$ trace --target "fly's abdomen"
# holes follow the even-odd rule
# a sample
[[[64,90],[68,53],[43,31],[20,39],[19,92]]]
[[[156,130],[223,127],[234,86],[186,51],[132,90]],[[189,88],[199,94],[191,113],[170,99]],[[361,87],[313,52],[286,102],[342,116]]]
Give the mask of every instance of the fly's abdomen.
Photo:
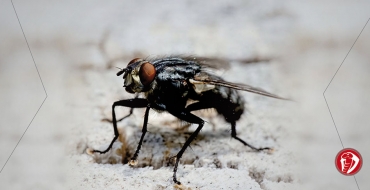
[[[230,123],[239,120],[244,111],[244,100],[236,90],[226,87],[220,86],[216,86],[215,88],[209,91],[203,93],[201,102],[202,101],[206,101],[213,105],[219,114],[223,115],[226,121]]]

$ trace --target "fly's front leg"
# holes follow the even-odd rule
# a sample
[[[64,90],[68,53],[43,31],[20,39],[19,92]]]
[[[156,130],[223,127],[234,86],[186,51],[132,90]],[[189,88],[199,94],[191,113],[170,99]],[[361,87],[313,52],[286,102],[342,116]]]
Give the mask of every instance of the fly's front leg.
[[[134,108],[131,108],[128,115],[125,116],[120,119],[119,119],[115,122],[119,122],[127,118],[132,115],[133,111]],[[100,121],[104,121],[108,122],[113,123],[113,120],[107,119],[109,118],[105,118]]]
[[[127,118],[132,115],[134,109],[132,106],[131,108],[128,115],[125,116],[120,119],[117,120],[117,122],[119,122]],[[104,121],[108,122],[113,123],[113,121],[107,118],[105,118],[101,120]],[[135,97],[135,99],[138,99],[138,96],[140,95],[136,94]]]
[[[192,114],[187,111],[177,112],[173,112],[169,111],[171,114],[178,118],[182,120],[190,123],[194,123],[198,124],[198,127],[187,140],[181,149],[176,156],[176,160],[174,168],[173,180],[177,185],[181,185],[181,182],[177,180],[176,175],[177,170],[179,162],[183,154],[186,149],[190,144],[196,137],[202,128],[204,124],[204,121],[200,118]]]
[[[92,150],[93,153],[97,152],[98,153],[103,154],[107,152],[111,149],[114,142],[118,137],[119,135],[117,127],[117,124],[115,112],[115,107],[117,106],[121,106],[133,108],[143,108],[148,106],[148,102],[146,99],[139,98],[135,99],[121,100],[113,103],[112,108],[112,120],[114,131],[114,135],[115,135],[107,149],[103,151],[97,150]]]
[[[144,121],[142,130],[142,134],[137,148],[135,153],[131,159],[129,163],[130,166],[134,166],[138,163],[137,158],[141,148],[144,137],[147,131],[147,126],[148,118],[150,107],[149,105],[148,105],[145,112]]]

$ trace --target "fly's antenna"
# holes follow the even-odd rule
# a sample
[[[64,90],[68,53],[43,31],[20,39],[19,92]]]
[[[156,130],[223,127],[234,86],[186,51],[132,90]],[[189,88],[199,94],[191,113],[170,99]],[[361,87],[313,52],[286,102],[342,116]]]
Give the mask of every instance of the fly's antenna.
[[[121,70],[115,75],[119,76],[123,74],[127,69],[123,69],[118,67],[115,67]]]

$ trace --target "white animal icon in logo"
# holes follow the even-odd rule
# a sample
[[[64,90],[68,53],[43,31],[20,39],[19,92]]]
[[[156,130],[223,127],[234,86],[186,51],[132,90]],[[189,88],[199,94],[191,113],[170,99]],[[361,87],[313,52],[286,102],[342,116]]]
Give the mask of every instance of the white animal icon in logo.
[[[341,155],[341,161],[340,159],[341,164],[341,168],[342,172],[349,174],[350,173],[354,170],[359,163],[360,158],[358,157],[354,154],[350,152],[346,152]]]

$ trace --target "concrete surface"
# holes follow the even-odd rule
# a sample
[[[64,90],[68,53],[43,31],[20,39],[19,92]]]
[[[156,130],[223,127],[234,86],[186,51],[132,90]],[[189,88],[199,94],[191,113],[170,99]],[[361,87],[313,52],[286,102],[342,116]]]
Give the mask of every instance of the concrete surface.
[[[229,81],[240,82],[260,87],[280,95],[294,99],[292,103],[243,93],[249,110],[238,123],[238,136],[257,146],[271,146],[276,151],[255,153],[229,137],[229,126],[211,111],[198,113],[208,121],[198,140],[184,155],[184,164],[180,164],[178,178],[190,189],[358,189],[367,189],[370,185],[366,177],[370,169],[368,165],[370,152],[368,148],[369,118],[369,56],[370,28],[366,27],[327,91],[326,96],[344,146],[358,149],[364,159],[362,170],[356,176],[358,188],[353,177],[347,177],[338,173],[334,165],[334,157],[342,147],[322,94],[340,64],[370,16],[367,10],[369,2],[310,1],[303,3],[292,1],[189,1],[176,2],[168,1],[153,2],[141,0],[128,2],[74,1],[53,2],[37,0],[33,1],[13,1],[48,94],[48,98],[0,174],[0,189],[173,189],[171,165],[167,166],[167,158],[176,151],[187,136],[195,127],[175,131],[183,124],[167,114],[150,114],[148,139],[139,156],[141,167],[135,168],[119,163],[123,158],[120,150],[101,157],[86,155],[85,150],[89,147],[105,147],[113,136],[112,125],[100,120],[110,116],[111,103],[117,100],[130,97],[122,87],[122,79],[115,76],[116,69],[112,66],[124,67],[131,58],[138,57],[178,54],[205,56],[232,60],[229,69],[218,73]],[[1,1],[0,16],[0,114],[0,163],[4,164],[42,102],[45,95],[10,1]],[[136,147],[143,115],[142,110],[137,110],[131,118],[119,123],[119,128],[125,133],[126,147]],[[273,58],[268,62],[245,64],[236,60],[255,58]],[[118,115],[127,114],[127,109],[119,109]],[[123,145],[117,142],[114,150],[120,149]],[[155,142],[159,137],[164,143]]]

